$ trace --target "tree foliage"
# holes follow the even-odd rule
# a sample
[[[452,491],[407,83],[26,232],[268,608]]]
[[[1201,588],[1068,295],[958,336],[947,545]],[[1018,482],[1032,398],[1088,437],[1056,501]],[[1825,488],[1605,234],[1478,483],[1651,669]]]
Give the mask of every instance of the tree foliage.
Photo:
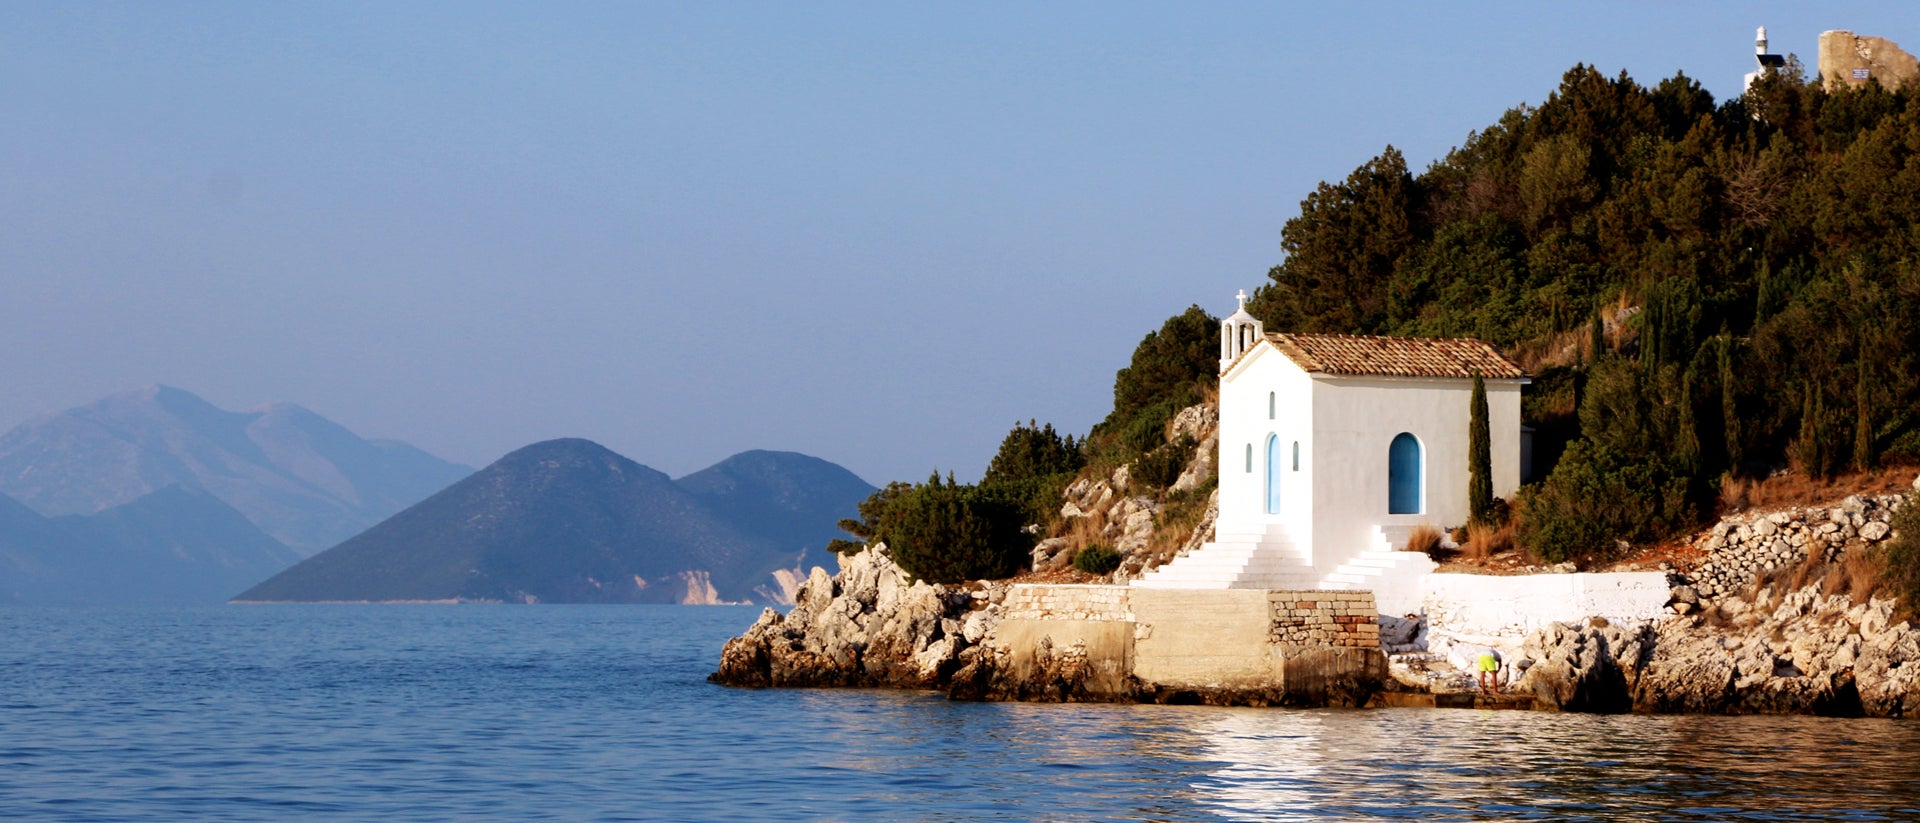
[[[890,484],[861,505],[862,515],[874,514],[867,522],[843,521],[841,527],[869,542],[886,542],[896,563],[916,578],[938,583],[956,583],[977,579],[1003,578],[1019,572],[1027,561],[1033,538],[1022,530],[1023,519],[1019,504],[985,488],[958,484],[935,473],[924,484]]]
[[[1159,330],[1149,333],[1135,349],[1128,366],[1116,373],[1113,408],[1105,420],[1094,427],[1087,439],[1090,451],[1107,457],[1111,463],[1124,463],[1163,444],[1165,426],[1179,410],[1198,403],[1218,373],[1219,320],[1193,305],[1181,313],[1168,319]]]
[[[1060,506],[1060,492],[1084,463],[1082,450],[1071,435],[1063,438],[1057,434],[1050,423],[1042,426],[1030,420],[1027,424],[1015,426],[1004,439],[982,478],[981,487],[1016,505],[1023,524],[1044,524]]]
[[[1470,399],[1468,451],[1469,484],[1468,491],[1470,519],[1474,522],[1483,522],[1493,505],[1490,425],[1488,404],[1483,377],[1475,372]]]
[[[1687,523],[1677,512],[1704,510],[1718,478],[1794,465],[1816,474],[1920,458],[1920,83],[1893,92],[1872,83],[1828,91],[1790,67],[1760,79],[1746,95],[1718,104],[1694,81],[1679,74],[1650,87],[1579,64],[1542,104],[1515,108],[1418,174],[1392,146],[1338,183],[1321,184],[1281,231],[1286,257],[1248,308],[1276,329],[1418,336],[1476,336],[1512,351],[1554,352],[1540,371],[1591,364],[1571,381],[1572,402],[1528,403],[1530,425],[1589,441],[1574,465],[1583,477],[1548,478],[1525,509],[1530,517],[1577,502],[1568,492],[1600,482],[1594,471],[1622,471],[1646,483],[1604,485],[1632,494],[1635,519],[1620,533],[1648,537]]]

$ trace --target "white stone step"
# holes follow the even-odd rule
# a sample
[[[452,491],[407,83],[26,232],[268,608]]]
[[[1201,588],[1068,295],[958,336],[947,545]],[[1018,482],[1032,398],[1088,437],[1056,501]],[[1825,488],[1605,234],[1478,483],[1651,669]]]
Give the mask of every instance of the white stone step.
[[[1228,532],[1194,550],[1134,580],[1131,585],[1149,588],[1213,589],[1289,588],[1302,587],[1313,582],[1317,576],[1299,549],[1270,532],[1258,534]]]

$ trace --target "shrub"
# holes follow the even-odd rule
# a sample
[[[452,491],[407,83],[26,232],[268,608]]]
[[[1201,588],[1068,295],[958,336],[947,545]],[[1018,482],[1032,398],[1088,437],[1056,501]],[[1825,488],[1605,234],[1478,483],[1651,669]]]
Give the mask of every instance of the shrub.
[[[1040,426],[1031,420],[1025,425],[1016,424],[1003,441],[987,468],[982,480],[983,485],[1048,477],[1061,474],[1072,474],[1083,465],[1080,448],[1071,435],[1061,438],[1050,424]]]
[[[1900,613],[1910,619],[1920,614],[1920,495],[1909,495],[1892,518],[1891,525],[1897,537],[1885,543],[1880,560],[1881,581],[1886,590],[1900,599]]]
[[[1466,539],[1463,544],[1463,551],[1469,558],[1484,559],[1510,551],[1516,547],[1519,524],[1517,520],[1509,519],[1499,523],[1490,521],[1471,524],[1467,529]]]
[[[1086,547],[1076,554],[1073,561],[1074,568],[1088,574],[1098,576],[1110,573],[1119,567],[1122,559],[1117,552],[1106,546],[1097,544]]]
[[[1175,483],[1193,457],[1196,445],[1190,436],[1182,436],[1179,440],[1161,446],[1143,454],[1132,463],[1129,470],[1131,479],[1137,480],[1156,488],[1167,488]]]
[[[1020,506],[989,490],[942,481],[936,474],[927,483],[897,492],[887,500],[874,535],[888,545],[896,562],[913,577],[937,583],[954,583],[1011,576],[1024,568],[1032,546],[1032,537],[1023,530],[1024,522]]]
[[[1644,541],[1690,521],[1685,480],[1668,474],[1661,465],[1631,462],[1608,447],[1584,439],[1571,444],[1545,482],[1524,491],[1525,516],[1518,531],[1521,544],[1548,562],[1591,559],[1611,551],[1616,541]]]
[[[911,484],[895,481],[876,491],[857,505],[858,519],[843,519],[837,522],[837,527],[853,536],[856,540],[834,539],[827,544],[827,549],[836,554],[855,554],[864,549],[869,542],[876,542],[880,540],[879,534],[885,511],[894,499],[914,488]]]
[[[1431,554],[1441,545],[1442,532],[1436,527],[1429,524],[1422,524],[1415,527],[1410,533],[1405,545],[1400,548],[1404,551],[1421,552]]]
[[[1072,436],[1060,437],[1049,423],[1043,426],[1030,421],[1024,425],[1017,424],[1007,435],[983,476],[980,486],[984,492],[1013,504],[1020,509],[1022,524],[1048,524],[1053,520],[1061,502],[1061,492],[1084,463],[1082,450]]]

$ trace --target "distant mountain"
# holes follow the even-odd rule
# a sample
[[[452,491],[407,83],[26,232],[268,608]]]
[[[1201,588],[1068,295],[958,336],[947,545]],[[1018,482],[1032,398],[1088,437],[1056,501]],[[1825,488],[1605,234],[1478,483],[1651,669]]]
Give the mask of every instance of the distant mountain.
[[[238,601],[456,601],[633,603],[789,602],[810,550],[833,535],[833,524],[874,489],[837,465],[803,455],[774,452],[746,452],[678,482],[587,440],[563,439],[529,445],[342,544],[314,556],[234,598]]]
[[[841,466],[825,460],[793,452],[755,450],[738,454],[699,472],[678,479],[676,483],[725,520],[776,549],[787,551],[788,565],[805,571],[816,565],[834,568],[836,562],[824,547],[831,539],[845,537],[836,525],[839,519],[856,516],[855,505],[874,492],[875,488]],[[800,581],[796,579],[788,583],[788,591]]]
[[[203,491],[227,503],[268,534],[305,555],[335,544],[471,473],[469,468],[438,459],[404,443],[366,440],[302,407],[278,403],[253,412],[226,412],[183,390],[156,385],[29,421],[0,436],[0,491],[46,515],[91,514],[122,505],[171,486]]]
[[[299,555],[258,529],[239,512],[205,492],[172,486],[95,514],[46,518],[11,499],[0,495],[0,602],[54,604],[219,603],[239,587],[253,583],[298,561]]]

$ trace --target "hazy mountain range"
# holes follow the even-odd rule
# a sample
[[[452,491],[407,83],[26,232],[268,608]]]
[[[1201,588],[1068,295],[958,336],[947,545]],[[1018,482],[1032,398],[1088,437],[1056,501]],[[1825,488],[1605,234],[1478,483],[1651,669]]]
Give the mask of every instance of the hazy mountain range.
[[[792,452],[748,451],[678,481],[586,440],[562,439],[527,446],[342,544],[310,558],[236,597],[242,601],[430,601],[639,603],[790,602],[792,589],[812,565],[833,565],[822,548],[873,487],[836,464]]]
[[[278,403],[252,412],[226,412],[183,390],[158,385],[34,419],[0,436],[0,603],[217,603],[243,591],[254,600],[444,600],[542,602],[786,602],[811,565],[834,565],[822,548],[873,487],[833,463],[790,452],[747,451],[677,481],[585,440],[557,440],[525,447],[477,473],[396,441],[369,441],[299,406]],[[305,564],[299,558],[332,546]]]
[[[0,495],[0,602],[54,604],[219,603],[236,591],[299,560],[298,554],[259,530],[240,513],[207,493],[172,485],[125,504],[90,515],[45,517],[12,499]]]
[[[0,435],[0,492],[44,515],[89,515],[129,503],[170,486],[203,492],[226,503],[268,534],[304,556],[336,544],[471,473],[472,468],[445,461],[401,442],[365,439],[297,405],[281,403],[250,412],[226,412],[187,391],[157,385],[37,418]]]

